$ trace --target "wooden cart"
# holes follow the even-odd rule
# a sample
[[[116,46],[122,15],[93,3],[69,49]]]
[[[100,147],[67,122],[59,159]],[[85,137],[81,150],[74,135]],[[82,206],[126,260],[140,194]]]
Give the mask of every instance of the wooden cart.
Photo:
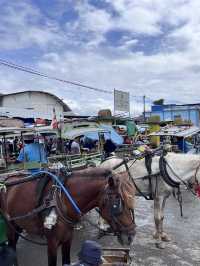
[[[124,265],[129,265],[131,264],[130,249],[131,248],[104,248],[102,249],[103,253],[103,266],[112,266],[117,265],[115,266]]]

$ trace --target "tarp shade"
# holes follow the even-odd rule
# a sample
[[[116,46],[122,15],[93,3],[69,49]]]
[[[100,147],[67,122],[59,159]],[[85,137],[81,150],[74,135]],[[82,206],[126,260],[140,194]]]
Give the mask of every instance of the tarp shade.
[[[136,124],[132,121],[126,121],[127,131],[127,135],[130,136],[134,136],[136,134],[137,130]]]
[[[106,139],[111,139],[115,144],[120,145],[124,143],[122,142],[124,142],[122,137],[114,130],[112,126],[106,125],[101,125],[101,128],[107,131],[110,131],[106,133],[104,133],[105,140]],[[99,137],[98,132],[93,132],[89,133],[91,132],[87,133],[86,132],[85,136],[94,140],[99,140]]]

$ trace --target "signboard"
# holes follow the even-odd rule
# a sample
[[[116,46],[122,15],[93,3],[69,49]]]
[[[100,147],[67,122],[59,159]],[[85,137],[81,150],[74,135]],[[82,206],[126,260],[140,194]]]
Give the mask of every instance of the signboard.
[[[129,93],[129,92],[120,91],[118,90],[114,90],[114,110],[117,111],[129,112],[130,110]]]

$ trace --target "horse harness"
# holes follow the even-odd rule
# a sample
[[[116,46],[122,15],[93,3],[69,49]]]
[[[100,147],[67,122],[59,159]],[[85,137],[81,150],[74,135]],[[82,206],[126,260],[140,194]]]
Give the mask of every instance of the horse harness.
[[[120,192],[114,192],[106,185],[102,192],[105,193],[105,197],[103,199],[102,206],[105,207],[106,203],[108,203],[109,209],[109,215],[111,219],[112,222],[114,222],[112,225],[112,229],[115,235],[117,235],[120,240],[122,241],[122,239],[120,237],[120,233],[126,232],[131,230],[132,228],[132,223],[131,221],[130,225],[125,226],[120,222],[119,217],[123,212],[124,206],[124,200]],[[129,208],[130,214],[131,212],[132,221],[134,221],[134,212],[133,210]],[[122,228],[120,231],[116,230],[113,227],[115,226],[117,230],[118,227]],[[104,232],[103,233],[104,236],[107,232],[107,231],[103,230]],[[113,196],[115,196],[114,199],[113,201]],[[108,229],[108,233],[110,233],[110,232]],[[101,230],[102,232],[102,229],[100,229]]]
[[[81,215],[78,220],[74,221],[67,214],[67,210],[66,206],[62,202],[62,192],[60,187],[54,182],[49,192],[45,197],[38,196],[38,200],[42,201],[39,206],[34,209],[26,214],[12,217],[8,215],[4,215],[4,218],[9,222],[14,222],[23,219],[32,217],[36,215],[43,215],[46,211],[48,215],[53,207],[55,208],[59,219],[64,223],[72,227],[76,226],[76,223],[80,222]],[[110,214],[115,224],[118,225],[126,231],[130,229],[132,225],[124,227],[120,222],[118,218],[123,210],[123,200],[120,194],[116,201],[111,201],[111,192],[106,190],[106,196],[108,197],[108,201],[110,209]],[[43,188],[41,189],[41,193],[42,193],[49,181],[46,175],[47,180],[42,184]],[[47,245],[42,243],[42,244],[35,241],[29,240],[22,236],[26,240],[39,245]],[[123,230],[119,232],[119,231],[113,229],[114,234],[120,237],[120,234]],[[83,219],[99,229],[99,227],[91,222],[85,217]],[[63,184],[65,180],[64,177],[59,175],[61,181]],[[131,211],[132,217],[134,217],[134,213]],[[107,185],[104,189],[104,192],[107,188]],[[20,236],[21,234],[15,230]],[[67,174],[70,176],[70,173]],[[31,180],[31,177],[28,178]],[[13,227],[14,229],[14,224]]]
[[[78,221],[76,222],[71,220],[66,214],[66,209],[61,202],[62,201],[61,196],[62,196],[61,189],[58,185],[54,182],[51,187],[46,196],[44,197],[40,195],[39,194],[38,199],[37,201],[39,206],[35,208],[31,211],[23,215],[16,216],[12,217],[7,216],[7,221],[12,222],[26,218],[28,218],[39,214],[40,215],[44,216],[44,214],[47,215],[49,214],[52,208],[55,208],[57,212],[58,216],[58,218],[64,222],[65,223],[73,227]],[[43,194],[45,188],[48,184],[50,180],[50,177],[46,176],[46,180],[43,185],[44,186],[41,191],[41,194]],[[65,179],[62,175],[58,175],[61,182],[64,184]],[[40,183],[40,179],[37,186],[37,189]],[[71,173],[68,173],[67,177],[69,177]]]
[[[152,174],[152,160],[153,154],[149,152],[148,151],[145,155],[145,164],[148,174],[147,179],[148,177],[149,185],[149,195],[148,200],[153,200],[154,198],[154,196],[152,184],[152,178],[151,180]]]
[[[177,198],[174,192],[175,199],[176,197],[180,206],[181,216],[183,216],[182,201],[182,196],[180,186],[182,183],[195,197],[196,195],[200,197],[200,186],[197,178],[197,174],[200,169],[200,163],[197,167],[195,171],[194,179],[195,181],[195,185],[197,189],[196,188],[194,192],[188,183],[181,179],[181,177],[177,175],[173,169],[169,164],[165,158],[166,153],[163,153],[160,158],[159,163],[160,172],[161,176],[166,183],[175,190],[177,190]],[[169,173],[168,175],[167,166],[173,174],[179,181],[176,181],[170,177]]]

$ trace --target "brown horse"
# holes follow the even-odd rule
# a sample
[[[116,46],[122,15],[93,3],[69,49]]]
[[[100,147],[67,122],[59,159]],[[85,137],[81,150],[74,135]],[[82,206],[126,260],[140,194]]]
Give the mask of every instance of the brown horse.
[[[135,190],[133,186],[127,179],[126,175],[114,174],[106,170],[97,168],[93,168],[80,171],[76,171],[69,177],[65,177],[64,185],[68,190],[81,211],[83,215],[92,209],[98,207],[101,215],[110,225],[113,230],[124,243],[130,244],[135,233],[134,209],[133,200]],[[56,225],[50,230],[44,228],[44,216],[39,214],[9,222],[16,227],[29,233],[33,234],[46,236],[48,251],[48,266],[57,266],[57,252],[58,246],[62,245],[62,265],[70,264],[70,250],[73,233],[74,224],[80,220],[80,217],[73,208],[71,204],[64,194],[56,191],[56,210],[58,217]],[[16,217],[30,212],[37,207],[37,201],[36,188],[39,180],[28,182],[15,186],[9,187],[6,193],[1,193],[1,207],[4,214],[8,217]],[[16,249],[17,237],[16,233],[11,226],[9,229],[8,236],[10,245]],[[44,190],[42,198],[44,198],[54,186],[52,180],[50,180]],[[15,176],[10,179],[15,180],[20,178]]]

